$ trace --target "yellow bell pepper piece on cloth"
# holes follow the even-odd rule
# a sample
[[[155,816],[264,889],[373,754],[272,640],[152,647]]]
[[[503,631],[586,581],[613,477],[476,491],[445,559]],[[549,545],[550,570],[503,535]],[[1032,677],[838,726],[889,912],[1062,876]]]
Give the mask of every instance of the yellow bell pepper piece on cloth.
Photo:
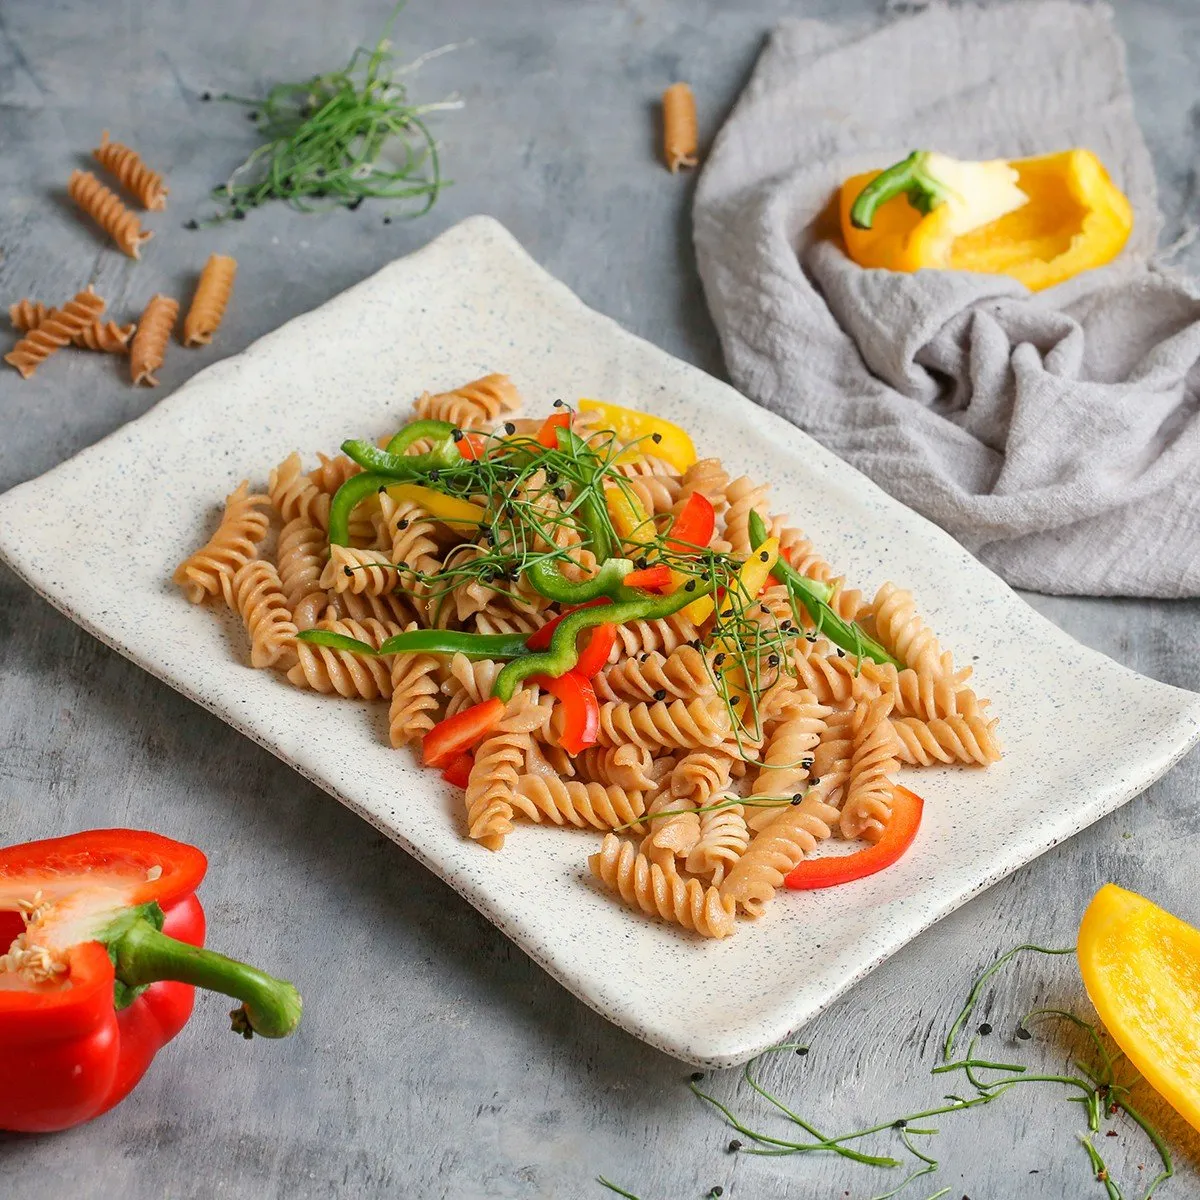
[[[683,429],[668,421],[603,401],[585,398],[579,400],[577,407],[580,412],[596,412],[601,418],[599,427],[613,430],[622,443],[635,443],[617,457],[616,462],[633,461],[648,454],[658,457],[670,463],[681,474],[696,461],[697,455],[690,437]]]
[[[1064,281],[1085,270],[1104,265],[1121,251],[1133,227],[1132,208],[1093,153],[1082,148],[1054,154],[1004,162],[966,163],[931,152],[917,152],[887,170],[854,176],[842,185],[839,201],[842,232],[850,258],[863,266],[911,272],[926,267],[1010,275],[1035,292]]]
[[[1085,989],[1112,1037],[1144,1077],[1191,1125],[1200,1131],[1200,931],[1137,894],[1108,883],[1095,896],[1082,919],[1077,952]]]
[[[467,524],[481,525],[485,518],[485,510],[480,506],[460,498],[444,494],[433,489],[414,484],[396,484],[386,488],[390,497],[397,502],[409,501],[416,504],[431,517],[456,526]]]

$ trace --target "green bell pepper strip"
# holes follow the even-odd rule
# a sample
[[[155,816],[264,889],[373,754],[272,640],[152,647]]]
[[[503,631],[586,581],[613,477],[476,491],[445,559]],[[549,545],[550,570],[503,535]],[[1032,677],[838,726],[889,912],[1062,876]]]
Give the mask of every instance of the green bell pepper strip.
[[[867,657],[878,663],[891,665],[903,670],[905,665],[893,657],[855,622],[846,622],[829,604],[833,591],[832,585],[806,577],[789,564],[781,555],[772,569],[787,587],[792,598],[802,604],[819,632],[840,648],[860,658]],[[748,529],[752,548],[756,550],[767,538],[766,524],[759,513],[750,511]]]
[[[424,438],[430,438],[440,442],[452,437],[456,431],[462,433],[452,423],[438,420],[418,420],[408,424],[391,439],[386,448],[387,454],[400,455],[413,443]]]
[[[948,191],[944,184],[929,173],[926,168],[929,151],[914,151],[904,159],[881,172],[859,193],[852,206],[850,214],[851,223],[855,228],[868,229],[872,228],[875,212],[879,206],[898,195],[904,194],[913,208],[925,216],[947,200]]]
[[[296,635],[299,641],[368,656],[381,656],[399,653],[420,653],[445,655],[462,654],[472,661],[512,659],[528,653],[527,634],[488,635],[439,630],[415,630],[399,634],[385,640],[378,649],[363,641],[328,630],[310,629]]]
[[[348,440],[341,445],[342,451],[365,470],[389,476],[392,481],[410,479],[427,473],[431,470],[447,468],[462,464],[463,460],[452,438],[447,438],[427,453],[420,455],[397,454],[381,449],[373,443],[356,439]]]
[[[599,563],[605,563],[611,556],[614,548],[603,494],[597,481],[604,469],[584,440],[568,428],[558,428],[556,434],[559,450],[578,462],[585,463],[590,459],[596,464],[585,484],[585,490],[574,510],[590,544],[590,548]]]
[[[331,545],[349,545],[349,523],[351,514],[358,504],[374,493],[395,482],[392,476],[367,472],[350,477],[336,492],[330,506],[328,536]]]
[[[508,663],[498,674],[491,694],[507,703],[520,683],[531,675],[540,674],[556,677],[563,675],[577,664],[579,657],[576,641],[580,632],[597,625],[611,623],[617,625],[636,620],[654,620],[670,616],[712,590],[712,582],[701,583],[692,592],[683,589],[666,596],[651,595],[632,589],[620,588],[612,595],[613,603],[579,610],[566,615],[555,630],[549,646],[545,651],[527,654]]]
[[[610,558],[600,566],[594,577],[576,582],[569,581],[562,576],[555,560],[544,558],[531,561],[525,568],[526,580],[542,595],[563,605],[574,606],[586,603],[603,596],[615,599],[622,590],[622,581],[634,568],[634,562],[623,558]]]

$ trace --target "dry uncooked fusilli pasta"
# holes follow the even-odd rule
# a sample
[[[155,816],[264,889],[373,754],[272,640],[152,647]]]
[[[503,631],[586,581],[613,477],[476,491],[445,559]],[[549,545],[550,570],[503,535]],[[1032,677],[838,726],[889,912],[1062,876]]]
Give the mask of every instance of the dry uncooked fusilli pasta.
[[[74,170],[68,182],[68,193],[71,199],[99,225],[117,244],[122,251],[135,259],[139,258],[141,245],[153,236],[153,232],[143,230],[136,215],[124,205],[118,196],[104,185],[90,172]]]
[[[4,356],[6,361],[16,368],[24,378],[29,378],[43,361],[95,324],[105,307],[105,302],[89,287],[60,308],[52,311],[37,325],[29,329],[13,348]]]
[[[113,321],[103,322],[97,320],[83,327],[71,337],[71,345],[98,352],[123,354],[128,352],[128,344],[135,331],[133,323],[122,327]],[[39,302],[23,299],[10,306],[10,319],[14,329],[20,332],[36,329],[52,316],[56,316],[58,311]]]
[[[678,82],[669,86],[663,93],[662,108],[664,139],[664,157],[669,170],[674,174],[682,167],[693,167],[697,165],[698,136],[696,110],[694,94],[687,83]]]
[[[185,347],[209,344],[221,323],[231,295],[238,262],[232,257],[213,254],[208,259],[201,273],[192,303],[185,317],[183,339]]]
[[[767,484],[728,473],[718,458],[694,460],[683,432],[629,413],[608,430],[612,407],[512,420],[521,398],[507,376],[492,375],[416,402],[421,428],[404,427],[402,465],[378,458],[395,436],[354,430],[344,452],[306,461],[296,452],[270,471],[264,496],[244,483],[228,497],[224,517],[210,542],[180,566],[175,577],[193,602],[222,597],[244,616],[254,667],[274,667],[308,692],[388,702],[386,741],[412,748],[462,790],[463,835],[495,852],[536,824],[607,836],[589,861],[593,874],[632,909],[711,938],[732,934],[739,913],[758,918],[797,866],[829,837],[876,841],[903,812],[902,769],[916,765],[993,763],[1000,753],[990,709],[920,618],[912,594],[886,583],[869,606],[787,517],[767,514]],[[29,302],[14,307],[14,321],[47,323],[57,316]],[[771,546],[749,547],[758,520],[780,546],[781,562],[771,566]],[[826,587],[809,589],[784,567]]]
[[[164,186],[162,175],[150,169],[136,152],[120,142],[110,141],[108,131],[104,129],[100,146],[93,150],[93,156],[99,164],[113,176],[129,194],[135,196],[142,207],[148,210],[163,210],[166,206],[166,197],[170,190]]]
[[[248,481],[244,480],[226,499],[222,519],[216,531],[205,545],[182,562],[174,573],[174,581],[182,587],[187,598],[194,604],[221,595],[234,607],[230,583],[234,576],[247,563],[257,557],[257,547],[267,534],[269,519],[264,510],[269,506],[268,497],[250,493]]]
[[[158,381],[153,374],[163,365],[167,344],[178,315],[178,301],[162,294],[155,294],[148,303],[139,321],[130,349],[130,370],[133,383],[157,387]]]

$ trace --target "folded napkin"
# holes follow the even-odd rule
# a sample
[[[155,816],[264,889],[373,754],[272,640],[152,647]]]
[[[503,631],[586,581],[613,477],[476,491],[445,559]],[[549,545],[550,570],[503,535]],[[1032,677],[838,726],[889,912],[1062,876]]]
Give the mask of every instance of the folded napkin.
[[[904,502],[941,525],[1011,584],[1053,594],[1200,596],[1200,303],[1185,287],[1148,268],[1159,230],[1152,164],[1135,121],[1120,43],[1107,8],[1048,0],[987,8],[937,6],[879,28],[791,19],[778,27],[709,157],[697,190],[693,222],[700,270],[732,379],[751,398],[795,423]],[[969,159],[1013,158],[1078,146],[1095,150],[1134,205],[1136,229],[1116,262],[1034,296],[1006,277],[940,271],[901,274],[860,268],[813,229],[841,180],[922,147]]]

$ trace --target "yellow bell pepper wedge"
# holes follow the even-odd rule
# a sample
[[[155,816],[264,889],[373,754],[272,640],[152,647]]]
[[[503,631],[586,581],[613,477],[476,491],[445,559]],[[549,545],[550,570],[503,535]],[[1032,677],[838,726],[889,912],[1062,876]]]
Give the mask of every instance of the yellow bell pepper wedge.
[[[578,400],[578,412],[595,412],[602,418],[599,427],[613,430],[622,443],[635,443],[615,458],[617,463],[634,461],[647,455],[653,455],[669,462],[677,472],[681,473],[696,462],[697,455],[690,436],[680,427],[668,421],[600,400],[585,398]]]
[[[839,196],[841,227],[848,255],[861,266],[902,271],[935,268],[1008,275],[1036,292],[1111,261],[1122,251],[1132,229],[1133,215],[1128,199],[1112,182],[1097,156],[1080,148],[1008,162],[964,163],[928,152],[918,152],[883,172],[867,172],[844,181]]]
[[[694,625],[698,627],[704,624],[712,614],[715,606],[711,595],[704,595],[681,610],[682,614]],[[668,592],[673,593],[684,587],[693,576],[672,567],[670,585]]]
[[[652,519],[645,511],[637,497],[627,492],[615,483],[607,483],[604,487],[605,502],[614,529],[623,541],[638,543],[640,539],[647,539],[653,535],[654,528]]]
[[[754,601],[762,590],[779,556],[779,538],[769,538],[743,563],[734,582],[721,601],[723,615],[732,617],[734,610],[746,608]],[[724,676],[728,697],[735,714],[741,718],[749,702],[748,683],[743,666],[739,664]],[[719,635],[712,643],[715,650],[729,654],[737,653],[738,642],[734,634]]]
[[[1108,883],[1097,892],[1084,915],[1079,932],[1077,954],[1085,988],[1102,1021],[1120,1048],[1156,1091],[1195,1128],[1200,1131],[1200,931],[1137,894]]]
[[[397,502],[409,501],[416,504],[431,517],[457,527],[465,525],[482,525],[485,520],[485,511],[481,506],[460,498],[447,495],[430,488],[419,485],[405,483],[388,486],[386,490],[389,496]]]

